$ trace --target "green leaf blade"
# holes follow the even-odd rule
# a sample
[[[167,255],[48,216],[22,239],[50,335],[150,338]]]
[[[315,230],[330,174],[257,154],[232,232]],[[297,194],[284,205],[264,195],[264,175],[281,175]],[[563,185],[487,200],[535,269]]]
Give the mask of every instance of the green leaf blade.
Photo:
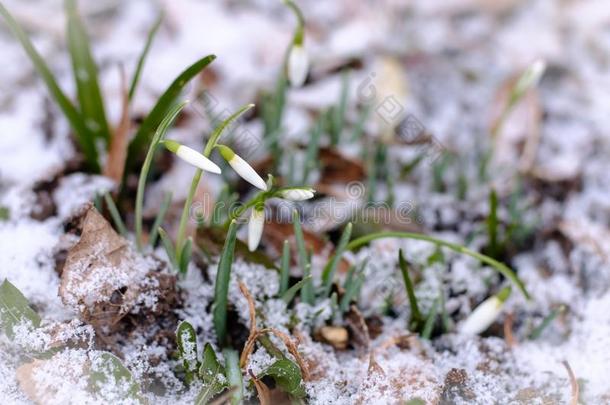
[[[107,146],[110,141],[110,130],[108,125],[102,96],[98,79],[97,67],[92,56],[88,36],[81,18],[77,11],[76,0],[66,0],[65,5],[67,17],[67,37],[79,103],[80,111],[86,126],[95,138],[103,139]]]
[[[212,54],[198,60],[183,71],[168,87],[158,100],[153,108],[144,120],[130,144],[128,150],[128,155],[126,167],[132,167],[136,160],[138,155],[150,141],[155,129],[171,109],[175,101],[180,95],[186,84],[211,63],[216,57]]]
[[[6,22],[13,34],[21,44],[24,50],[32,62],[36,70],[44,82],[50,94],[58,105],[74,131],[78,143],[85,157],[89,169],[95,172],[99,172],[100,168],[98,160],[98,153],[95,144],[94,136],[88,129],[81,115],[69,99],[61,89],[52,73],[42,57],[36,50],[25,32],[4,6],[0,3],[0,13]]]
[[[182,360],[186,376],[187,383],[191,382],[198,371],[199,367],[196,333],[192,325],[188,321],[183,321],[179,323],[175,333],[177,344],[180,356]]]
[[[237,225],[234,219],[230,224],[220,260],[218,266],[216,278],[213,311],[213,322],[216,332],[219,345],[223,346],[226,342],[227,330],[226,332],[227,322],[228,290],[229,290],[230,274],[234,256],[234,252],[236,240]]]
[[[11,283],[6,278],[0,286],[0,325],[10,339],[15,337],[14,328],[27,322],[31,324],[35,328],[40,327],[41,317],[30,307],[28,302],[24,295]]]

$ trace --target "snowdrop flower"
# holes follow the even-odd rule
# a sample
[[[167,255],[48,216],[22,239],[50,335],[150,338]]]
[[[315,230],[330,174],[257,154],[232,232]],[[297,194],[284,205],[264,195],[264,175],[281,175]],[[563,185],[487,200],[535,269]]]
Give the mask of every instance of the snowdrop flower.
[[[213,173],[220,174],[221,170],[216,164],[202,154],[191,148],[180,144],[177,142],[170,140],[161,141],[165,147],[180,158],[190,164],[202,170]]]
[[[305,82],[309,68],[309,60],[308,55],[302,44],[295,44],[291,48],[288,58],[287,67],[288,79],[293,87],[301,87]]]
[[[293,201],[302,201],[310,199],[314,197],[315,190],[308,188],[289,188],[280,191],[279,194],[282,198]]]
[[[497,294],[487,299],[474,309],[474,310],[462,324],[459,329],[460,333],[467,335],[476,335],[486,330],[496,319],[501,312],[505,302],[509,296],[511,291],[510,287],[506,287]]]
[[[513,98],[519,98],[529,89],[536,86],[540,80],[544,73],[546,69],[546,63],[543,59],[539,59],[534,62],[521,76],[518,80],[515,86],[513,93]]]
[[[222,145],[215,146],[218,148],[222,156],[237,173],[241,177],[248,182],[256,187],[265,191],[267,190],[267,186],[265,182],[248,163],[235,153],[229,147]]]
[[[264,226],[265,218],[264,206],[262,204],[256,206],[252,209],[250,219],[248,223],[248,249],[252,252],[256,250],[260,242]]]

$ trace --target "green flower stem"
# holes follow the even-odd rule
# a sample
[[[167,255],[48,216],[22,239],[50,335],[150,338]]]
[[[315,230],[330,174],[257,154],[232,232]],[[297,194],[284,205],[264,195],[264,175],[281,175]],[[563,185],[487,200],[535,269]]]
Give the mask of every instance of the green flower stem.
[[[183,102],[174,106],[168,113],[160,124],[149,147],[146,157],[139,176],[137,192],[136,196],[135,215],[136,246],[140,251],[142,248],[142,212],[145,186],[148,175],[154,154],[159,143],[165,135],[169,127],[179,113],[188,102]]]
[[[284,0],[284,2],[291,10],[295,15],[297,19],[298,24],[294,34],[293,43],[295,45],[303,45],[305,20],[301,10],[292,0]]]
[[[185,242],[186,227],[188,222],[191,205],[203,172],[201,169],[197,169],[193,177],[188,195],[184,205],[180,220],[176,243],[176,252],[182,252],[182,247]],[[229,124],[254,106],[254,104],[248,104],[242,107],[218,126],[212,133],[204,149],[203,154],[205,157],[209,158],[213,150],[216,146],[220,137]],[[178,261],[181,261],[178,256]]]
[[[452,243],[423,234],[404,232],[376,232],[353,240],[347,245],[346,250],[353,250],[370,242],[377,239],[388,238],[402,238],[426,241],[441,246],[448,248],[456,252],[470,256],[490,266],[495,269],[507,278],[513,282],[528,300],[531,298],[524,285],[514,272],[506,265],[492,258],[469,249],[461,245]]]

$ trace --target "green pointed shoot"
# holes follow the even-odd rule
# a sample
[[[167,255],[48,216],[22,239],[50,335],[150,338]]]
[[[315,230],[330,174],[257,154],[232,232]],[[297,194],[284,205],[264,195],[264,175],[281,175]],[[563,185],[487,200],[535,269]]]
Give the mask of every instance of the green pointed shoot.
[[[192,246],[193,242],[192,237],[189,237],[184,245],[180,254],[180,259],[178,264],[179,266],[179,273],[184,277],[187,273],[188,269],[188,265],[190,261],[192,252]]]
[[[196,76],[215,59],[215,55],[208,55],[191,65],[186,69],[173,81],[162,95],[140,126],[129,146],[126,167],[128,168],[134,165],[138,156],[144,149],[154,135],[154,131],[168,114],[175,102],[182,92],[187,83]]]
[[[118,209],[115,202],[107,191],[104,195],[104,201],[105,201],[111,217],[115,226],[117,231],[123,236],[127,236],[127,230],[125,225],[121,217]]]
[[[416,296],[415,296],[413,284],[409,275],[409,270],[408,265],[403,255],[402,248],[399,251],[399,265],[402,275],[411,309],[411,315],[409,325],[410,328],[414,327],[415,330],[417,330],[421,324],[422,320],[421,313],[419,309]]]
[[[530,340],[534,340],[538,339],[543,332],[553,321],[557,316],[565,312],[567,307],[563,304],[558,307],[552,310],[550,314],[546,316],[538,326],[530,333],[529,338]]]
[[[280,278],[280,286],[278,295],[282,296],[288,289],[289,280],[290,274],[290,248],[289,243],[286,239],[283,245],[283,249],[281,261]]]
[[[489,213],[486,222],[488,234],[489,252],[493,258],[498,257],[499,252],[498,237],[498,220],[497,213],[498,203],[498,199],[496,191],[492,188],[489,195]]]
[[[188,102],[183,102],[173,106],[161,122],[151,142],[143,165],[140,173],[136,197],[135,212],[136,245],[140,251],[143,245],[142,236],[142,215],[144,192],[146,182],[154,154],[160,141],[162,140],[170,126],[180,112]]]
[[[300,289],[301,290],[307,283],[311,282],[312,276],[311,274],[302,279],[287,290],[286,291],[286,292],[282,294],[282,300],[288,305],[294,298]]]
[[[243,380],[240,366],[239,365],[239,355],[237,351],[232,349],[223,349],[223,355],[225,359],[226,372],[226,376],[230,386],[235,388],[235,390],[231,397],[231,405],[241,405],[244,396],[243,389]]]
[[[199,372],[199,376],[204,384],[195,401],[195,405],[207,405],[213,397],[225,389],[228,385],[226,379],[224,367],[219,362],[213,348],[210,343],[206,343],[203,351],[203,355]]]
[[[181,321],[178,326],[175,333],[179,354],[182,361],[186,377],[186,383],[190,384],[197,375],[201,363],[198,360],[197,339],[195,330],[189,322],[185,321]]]
[[[88,168],[94,172],[99,172],[100,168],[98,160],[98,153],[95,144],[94,136],[87,127],[83,118],[70,100],[61,89],[52,73],[42,57],[36,50],[25,32],[4,6],[0,3],[0,13],[9,27],[13,34],[21,44],[23,48],[31,60],[37,72],[45,83],[50,94],[60,108],[73,129],[76,139],[85,158]]]
[[[372,233],[353,240],[347,245],[346,250],[351,251],[372,241],[377,239],[388,238],[402,238],[426,241],[440,246],[448,248],[456,252],[470,256],[491,267],[500,273],[512,282],[521,291],[525,298],[529,300],[530,296],[523,283],[509,267],[502,263],[488,256],[471,250],[461,245],[449,242],[430,236],[422,234],[406,232],[398,232],[391,231],[387,232],[382,232]]]
[[[322,295],[325,297],[329,296],[331,291],[332,285],[336,272],[339,263],[342,255],[351,237],[352,229],[352,223],[348,223],[343,232],[341,236],[335,253],[325,266],[323,270],[322,277],[322,284],[323,288]]]
[[[148,242],[150,246],[154,248],[156,244],[158,235],[158,230],[162,224],[165,218],[167,212],[171,203],[172,197],[172,192],[166,192],[160,205],[158,213],[156,217],[150,233]]]
[[[82,116],[86,126],[96,139],[102,139],[107,146],[110,141],[110,132],[107,121],[101,92],[98,80],[97,67],[93,59],[90,48],[88,36],[83,23],[77,11],[76,0],[65,0],[65,7],[67,18],[67,36],[80,110]]]
[[[434,301],[427,318],[423,329],[421,333],[421,338],[425,340],[429,340],[432,334],[436,320],[437,316],[439,303],[439,299],[437,297]]]
[[[224,346],[226,342],[227,333],[226,329],[227,325],[227,317],[228,295],[231,269],[234,257],[234,252],[236,240],[237,225],[234,219],[230,224],[220,260],[218,266],[215,285],[215,291],[213,309],[213,323],[215,328],[219,346]]]
[[[158,229],[158,233],[160,237],[173,269],[178,270],[178,265],[174,246],[169,236],[163,228],[159,227]]]
[[[365,278],[364,274],[361,272],[358,274],[352,273],[353,277],[348,284],[346,281],[346,287],[345,292],[340,301],[339,306],[341,312],[344,313],[348,310],[351,302],[357,297],[360,292],[362,285],[364,284]]]
[[[311,268],[305,246],[303,231],[302,230],[298,211],[294,210],[292,219],[293,219],[294,232],[295,236],[298,255],[298,263],[302,270],[304,280],[306,279],[309,281],[306,281],[301,290],[301,299],[306,303],[313,304],[315,300],[313,288],[313,284],[310,279],[306,278],[311,274]]]
[[[132,100],[138,85],[142,70],[153,41],[163,20],[163,13],[160,13],[155,21],[153,25],[148,33],[146,42],[138,60],[131,82],[129,90],[128,97],[129,101]]]

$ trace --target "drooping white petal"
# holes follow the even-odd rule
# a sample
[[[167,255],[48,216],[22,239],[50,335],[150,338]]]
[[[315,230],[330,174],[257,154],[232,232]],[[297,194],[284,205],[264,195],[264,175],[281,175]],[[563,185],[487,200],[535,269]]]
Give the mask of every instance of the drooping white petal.
[[[281,191],[280,194],[282,198],[293,201],[302,201],[310,199],[314,197],[315,190],[311,189],[299,188],[295,188],[293,189],[289,189]]]
[[[309,68],[309,60],[308,55],[305,49],[302,45],[292,45],[288,58],[288,64],[287,68],[288,72],[288,79],[293,87],[301,87],[305,82]]]
[[[253,208],[251,212],[250,219],[248,225],[248,249],[252,252],[256,250],[260,242],[262,235],[264,224],[265,219],[265,215],[264,210]]]
[[[185,161],[205,171],[213,173],[220,174],[222,170],[216,164],[202,154],[193,149],[183,145],[180,145],[176,151],[176,155]]]
[[[462,324],[459,329],[462,334],[471,335],[476,335],[486,330],[496,319],[501,312],[503,305],[503,301],[496,296],[492,296],[480,304],[467,318]]]
[[[244,160],[239,156],[235,154],[228,162],[233,169],[238,173],[238,175],[251,184],[260,189],[265,191],[267,190],[267,186],[265,182],[251,166]]]

